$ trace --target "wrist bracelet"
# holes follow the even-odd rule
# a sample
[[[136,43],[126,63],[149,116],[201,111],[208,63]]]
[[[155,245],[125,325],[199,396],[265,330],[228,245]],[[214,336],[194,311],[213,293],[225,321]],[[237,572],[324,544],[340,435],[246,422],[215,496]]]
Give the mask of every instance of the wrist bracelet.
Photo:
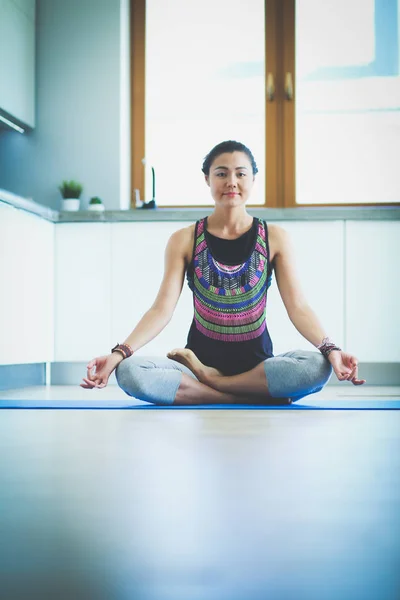
[[[341,351],[342,349],[335,344],[331,339],[327,337],[323,339],[321,344],[317,346],[317,349],[322,353],[325,358],[328,358],[329,354],[334,350]]]
[[[122,355],[124,359],[130,357],[133,353],[133,351],[131,347],[127,344],[115,344],[117,345],[112,348],[111,353],[115,352],[119,352]]]
[[[326,358],[328,358],[329,354],[334,350],[341,351],[342,349],[337,346],[333,346],[326,350],[320,350],[321,352],[325,357]]]

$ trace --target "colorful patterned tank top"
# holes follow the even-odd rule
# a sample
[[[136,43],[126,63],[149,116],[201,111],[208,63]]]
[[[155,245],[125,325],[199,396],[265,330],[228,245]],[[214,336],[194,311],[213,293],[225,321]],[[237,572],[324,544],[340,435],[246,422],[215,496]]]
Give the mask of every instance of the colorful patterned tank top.
[[[272,280],[272,267],[269,260],[268,231],[267,224],[258,218],[254,218],[251,230],[236,240],[223,240],[211,235],[207,230],[207,217],[196,223],[193,257],[187,273],[188,284],[193,293],[194,305],[194,317],[189,333],[186,347],[192,349],[203,363],[216,368],[228,375],[248,371],[259,363],[273,355],[272,344],[267,328],[266,319],[267,290]],[[237,264],[232,264],[233,250]]]

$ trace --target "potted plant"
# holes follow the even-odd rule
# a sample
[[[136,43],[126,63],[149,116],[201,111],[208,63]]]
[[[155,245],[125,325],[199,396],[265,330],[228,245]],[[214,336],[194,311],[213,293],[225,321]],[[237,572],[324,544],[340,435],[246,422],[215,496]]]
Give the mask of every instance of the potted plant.
[[[63,198],[63,210],[70,211],[78,211],[80,204],[80,198],[83,188],[81,184],[73,180],[67,181],[65,179],[59,187],[59,189]]]
[[[95,211],[104,211],[105,209],[104,205],[102,201],[99,197],[92,197],[89,202],[88,209],[88,210]]]

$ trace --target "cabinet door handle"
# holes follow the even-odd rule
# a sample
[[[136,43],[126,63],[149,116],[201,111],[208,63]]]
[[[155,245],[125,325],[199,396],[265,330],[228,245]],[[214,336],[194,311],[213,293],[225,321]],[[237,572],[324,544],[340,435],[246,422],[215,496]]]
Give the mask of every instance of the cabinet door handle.
[[[288,101],[292,101],[294,96],[293,84],[293,80],[291,72],[287,72],[285,76],[285,96]]]
[[[274,77],[272,73],[268,73],[267,75],[266,88],[266,93],[267,99],[269,102],[273,102],[275,98],[275,92]]]

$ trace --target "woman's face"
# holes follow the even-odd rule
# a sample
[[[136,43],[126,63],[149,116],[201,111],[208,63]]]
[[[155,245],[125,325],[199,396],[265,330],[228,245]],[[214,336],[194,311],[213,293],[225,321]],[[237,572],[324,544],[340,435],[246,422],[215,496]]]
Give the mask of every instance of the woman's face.
[[[210,188],[212,197],[217,204],[223,206],[238,206],[246,203],[250,195],[255,178],[253,174],[251,163],[246,153],[236,151],[232,153],[224,153],[215,158],[210,167],[209,175],[205,177],[206,181]]]

